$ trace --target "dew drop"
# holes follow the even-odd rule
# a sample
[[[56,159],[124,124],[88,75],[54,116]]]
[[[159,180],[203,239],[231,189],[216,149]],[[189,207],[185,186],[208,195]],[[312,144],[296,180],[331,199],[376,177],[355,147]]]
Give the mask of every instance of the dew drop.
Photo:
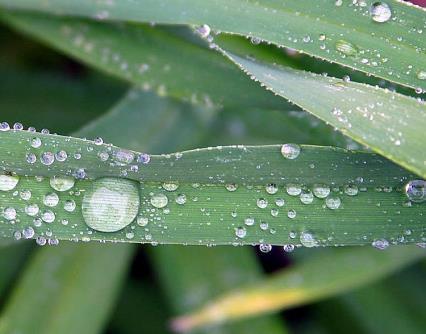
[[[417,78],[420,80],[426,80],[426,71],[422,70],[420,70],[417,74]]]
[[[32,217],[37,215],[39,211],[39,207],[38,205],[34,203],[35,204],[30,204],[25,207],[25,213],[30,216],[32,216]]]
[[[312,233],[308,232],[302,232],[300,235],[300,241],[302,245],[309,248],[318,246],[318,244],[314,237]]]
[[[408,182],[405,187],[405,193],[409,200],[413,202],[420,203],[425,201],[426,199],[426,181],[422,180],[413,180],[409,182]]]
[[[3,191],[9,191],[14,189],[18,183],[19,181],[19,176],[15,175],[7,175],[3,174],[1,175],[0,176],[0,190]]]
[[[50,178],[50,186],[55,190],[61,192],[67,191],[73,188],[75,183],[75,179],[70,177],[55,177],[57,176]]]
[[[285,200],[281,198],[277,198],[275,202],[275,204],[279,207],[281,207],[285,205]]]
[[[330,193],[330,187],[326,185],[322,184],[315,184],[313,187],[313,193],[315,196],[316,197],[322,199],[327,197]]]
[[[272,195],[273,194],[274,194],[278,192],[278,188],[276,184],[268,184],[265,189],[267,193]]]
[[[286,159],[290,159],[291,160],[295,159],[299,156],[301,149],[299,145],[289,143],[291,144],[286,144],[282,145],[281,149],[281,153]]]
[[[331,196],[326,198],[325,203],[328,208],[334,210],[339,208],[341,204],[341,201],[339,197]]]
[[[176,198],[175,202],[180,205],[184,205],[186,203],[187,199],[185,194],[179,194]]]
[[[30,226],[23,229],[22,234],[22,236],[26,239],[32,239],[30,238],[34,237],[35,233],[34,229]]]
[[[225,186],[226,190],[231,191],[229,192],[233,192],[237,190],[238,186],[236,184],[232,183],[233,184],[226,184]]]
[[[296,217],[297,214],[295,210],[294,209],[290,209],[287,214],[288,218],[292,219]]]
[[[143,153],[139,155],[138,154],[137,161],[138,163],[147,164],[149,163],[151,158],[150,155],[146,154],[147,153]]]
[[[387,3],[383,2],[376,2],[371,5],[370,10],[370,15],[373,21],[381,23],[386,22],[391,18],[392,14],[392,13],[391,9]]]
[[[3,211],[3,217],[6,219],[10,221],[15,219],[17,215],[16,210],[12,207],[6,207]]]
[[[49,210],[46,210],[42,212],[41,217],[42,220],[47,223],[53,223],[56,217],[53,211]]]
[[[384,250],[389,247],[389,242],[385,239],[377,239],[373,241],[372,244],[373,247],[380,250]]]
[[[64,162],[68,157],[68,155],[66,151],[62,150],[58,151],[55,155],[56,160],[60,162]]]
[[[210,35],[211,29],[207,24],[204,24],[200,26],[196,29],[196,31],[201,37],[206,38]]]
[[[32,194],[30,190],[24,190],[20,191],[20,198],[25,201],[27,201],[31,198]]]
[[[27,153],[26,157],[26,161],[30,164],[34,164],[35,163],[37,159],[35,154],[33,153]]]
[[[235,235],[239,238],[244,238],[246,236],[247,232],[247,230],[243,227],[239,227],[235,229]]]
[[[147,226],[149,221],[147,217],[142,216],[138,216],[136,220],[137,224],[142,227]]]
[[[259,250],[263,253],[268,253],[272,250],[272,246],[273,245],[263,243],[259,244]]]
[[[168,203],[168,199],[167,196],[161,193],[157,193],[152,196],[150,200],[152,206],[156,207],[157,208],[162,208],[166,207]]]
[[[42,144],[42,142],[40,138],[36,137],[31,139],[31,144],[30,142],[31,147],[35,148],[39,148]]]
[[[126,179],[110,178],[101,178],[93,182],[91,187],[84,195],[82,203],[82,212],[84,220],[88,226],[95,230],[103,232],[113,232],[121,230],[132,222],[135,218],[138,212],[140,202],[139,197],[139,193],[137,185],[132,181]]]
[[[305,191],[300,194],[300,201],[304,204],[311,204],[313,201],[314,197],[311,191]]]
[[[250,226],[254,225],[255,221],[255,219],[251,217],[247,217],[244,221],[245,225]]]
[[[286,192],[291,196],[299,196],[301,194],[302,190],[301,186],[297,184],[288,184],[286,187]]]
[[[357,186],[355,185],[349,184],[351,185],[346,185],[344,188],[345,195],[346,194],[350,196],[356,196],[358,194],[358,190],[359,191]]]
[[[64,210],[68,212],[73,212],[76,208],[76,204],[74,200],[70,199],[68,200],[66,200],[64,204]]]
[[[257,199],[257,203],[256,201],[257,207],[258,207],[262,209],[266,208],[268,204],[268,201],[267,200],[263,198],[261,198]]]
[[[296,247],[292,244],[285,244],[283,247],[284,252],[289,253],[293,252],[295,248]]]
[[[166,190],[167,191],[171,192],[177,190],[179,186],[179,184],[174,182],[165,182],[162,184],[162,188]]]
[[[42,236],[38,236],[36,239],[36,244],[40,246],[42,246],[46,245],[47,241],[47,239],[46,238]]]
[[[47,166],[51,165],[54,162],[55,158],[53,153],[51,152],[43,152],[40,158],[41,163]]]
[[[343,40],[338,40],[337,42],[336,40],[335,46],[336,50],[347,56],[353,56],[357,54],[358,52],[358,51],[357,47],[353,44],[347,41]]]

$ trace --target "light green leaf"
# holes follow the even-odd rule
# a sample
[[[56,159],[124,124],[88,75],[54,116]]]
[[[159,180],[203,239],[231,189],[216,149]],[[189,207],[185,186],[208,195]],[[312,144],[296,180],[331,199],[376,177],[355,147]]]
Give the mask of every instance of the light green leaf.
[[[10,237],[16,232],[15,220],[20,220],[20,227],[35,225],[36,235],[50,231],[58,239],[199,244],[251,244],[256,243],[279,244],[292,243],[305,246],[330,245],[369,244],[380,238],[397,243],[408,229],[411,233],[403,242],[421,242],[425,232],[423,203],[409,203],[404,190],[404,185],[415,177],[403,169],[376,155],[326,147],[287,145],[217,147],[170,154],[148,156],[113,146],[75,138],[24,131],[9,130],[0,132],[1,168],[7,172],[16,172],[20,177],[18,185],[11,191],[4,191],[2,204],[3,216],[0,225],[2,237]],[[54,176],[70,176],[69,187],[54,183]],[[15,191],[31,190],[31,201],[14,196]],[[10,188],[12,176],[5,176],[6,188]],[[39,210],[28,206],[37,203]],[[33,175],[48,177],[41,180]],[[74,181],[73,177],[88,179]],[[312,193],[323,193],[316,197]]]
[[[92,66],[145,89],[155,91],[160,95],[166,95],[211,108],[225,105],[231,107],[237,106],[244,107],[260,106],[282,110],[295,108],[272,94],[260,89],[228,61],[224,61],[223,57],[212,50],[202,41],[188,34],[189,30],[182,27],[171,29],[142,25],[101,23],[84,20],[60,18],[46,15],[0,13],[0,18],[15,28],[40,40]],[[181,61],[186,59],[191,61]]]
[[[383,89],[353,82],[348,82],[338,79],[292,69],[287,67],[281,67],[270,65],[235,55],[226,51],[222,51],[248,74],[277,94],[286,98],[323,120],[331,124],[350,137],[410,170],[426,178],[426,153],[423,146],[424,132],[426,125],[426,104],[422,101]]]
[[[78,15],[99,19],[197,25],[208,24],[212,29],[223,32],[255,37],[261,40],[303,51],[308,54],[366,72],[406,86],[426,88],[426,58],[424,54],[426,47],[426,41],[423,37],[425,10],[403,2],[387,0],[383,11],[384,15],[378,17],[370,14],[371,7],[375,1],[369,0],[360,2],[319,0],[314,2],[293,0],[281,1],[211,0],[200,5],[197,1],[177,0],[147,0],[108,2],[90,2],[83,0],[54,0],[47,2],[40,0],[1,0],[0,4],[8,8],[28,9],[56,14]]]
[[[424,249],[407,247],[399,247],[383,252],[378,252],[371,249],[360,248],[356,249],[346,249],[335,252],[315,255],[303,262],[280,272],[260,283],[256,283],[236,290],[217,299],[212,301],[200,309],[179,318],[175,319],[175,325],[183,331],[191,330],[201,326],[206,326],[216,323],[221,323],[297,306],[329,297],[379,279],[425,256]]]

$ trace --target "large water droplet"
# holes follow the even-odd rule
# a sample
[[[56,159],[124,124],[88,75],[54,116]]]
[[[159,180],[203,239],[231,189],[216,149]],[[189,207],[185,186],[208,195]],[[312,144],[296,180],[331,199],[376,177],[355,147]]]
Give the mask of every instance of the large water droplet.
[[[85,193],[82,204],[82,213],[85,221],[88,226],[98,231],[105,232],[114,232],[122,229],[131,223],[135,218],[138,212],[140,201],[138,188],[136,184],[130,180],[113,178],[103,178],[94,181],[91,188]]]
[[[0,175],[0,190],[3,191],[9,191],[15,188],[19,181],[19,176],[11,175],[6,175],[2,174],[4,175]]]
[[[295,159],[299,156],[301,149],[299,145],[289,143],[291,144],[286,144],[282,145],[281,150],[282,155],[287,159]]]
[[[410,201],[418,203],[424,202],[426,199],[426,181],[422,180],[411,180],[405,187],[405,192]]]
[[[53,189],[57,191],[62,192],[67,191],[73,188],[75,183],[75,179],[70,177],[52,177],[54,178],[50,178],[50,184]]]
[[[373,20],[380,23],[386,22],[391,18],[392,14],[392,13],[391,9],[387,3],[383,2],[376,2],[371,5],[370,10],[370,15]]]

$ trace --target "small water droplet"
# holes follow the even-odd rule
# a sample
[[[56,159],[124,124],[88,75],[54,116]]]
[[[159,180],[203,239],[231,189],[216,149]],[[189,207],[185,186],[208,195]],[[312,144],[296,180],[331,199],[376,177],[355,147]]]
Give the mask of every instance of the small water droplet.
[[[238,186],[236,184],[232,183],[233,184],[226,184],[225,186],[226,190],[231,191],[229,192],[233,192],[237,190]]]
[[[29,201],[27,200],[31,199],[32,194],[30,190],[23,190],[21,191],[20,192],[20,198],[25,201]]]
[[[299,145],[295,144],[283,144],[281,148],[281,153],[286,159],[290,159],[291,160],[296,159],[299,155],[301,151],[301,149]]]
[[[426,80],[426,71],[424,70],[420,70],[417,74],[417,78],[420,80]]]
[[[60,176],[62,177],[55,177],[57,176],[50,178],[50,186],[55,190],[61,192],[67,191],[73,188],[75,183],[75,179],[70,177],[66,177]]]
[[[31,139],[31,144],[30,142],[31,147],[35,148],[39,148],[42,144],[42,142],[40,138],[36,137],[35,137]]]
[[[322,199],[327,197],[330,193],[330,187],[326,185],[322,184],[315,184],[313,187],[313,193],[315,196],[316,197]]]
[[[39,207],[38,205],[34,203],[35,204],[30,204],[25,207],[25,213],[30,216],[35,216],[37,215],[39,211]]]
[[[293,244],[285,244],[283,247],[284,252],[289,253],[294,251],[295,247]]]
[[[372,242],[372,246],[377,249],[382,250],[384,250],[389,247],[389,242],[385,239],[377,239]]]
[[[16,210],[12,207],[6,207],[3,211],[3,217],[6,219],[10,221],[15,219],[17,215]]]
[[[166,190],[167,191],[171,192],[177,190],[179,186],[179,184],[175,182],[165,182],[162,184],[162,188]]]
[[[47,223],[53,223],[56,217],[54,212],[50,210],[46,210],[42,212],[41,217],[42,220]]]
[[[272,195],[273,194],[277,193],[278,192],[278,188],[277,185],[273,184],[268,184],[265,189],[267,193]]]
[[[244,221],[245,225],[250,226],[254,225],[255,221],[255,219],[251,217],[247,217]]]
[[[287,214],[288,218],[292,219],[296,217],[297,214],[295,210],[294,209],[290,209]]]
[[[267,200],[263,198],[259,198],[256,203],[259,208],[263,209],[267,207],[268,203],[268,201]]]
[[[64,206],[64,210],[68,212],[73,212],[76,208],[76,204],[74,200],[70,199],[69,199],[65,201]]]
[[[353,44],[347,41],[343,40],[339,40],[335,42],[335,47],[338,51],[347,56],[353,56],[357,54],[358,52],[358,51],[357,47]]]
[[[179,194],[176,198],[175,202],[180,205],[184,205],[186,203],[187,199],[185,194]]]
[[[157,193],[152,196],[150,200],[152,206],[156,207],[157,208],[162,208],[166,207],[168,203],[168,199],[167,196],[161,193]]]
[[[263,243],[262,243],[260,244],[259,245],[259,250],[263,253],[267,253],[271,251],[272,249],[272,245]]]
[[[55,207],[59,202],[59,198],[57,194],[55,193],[48,193],[50,194],[46,194],[43,198],[43,204],[50,207]]]
[[[345,194],[349,195],[350,196],[356,196],[358,193],[358,187],[356,185],[350,184],[345,186],[344,189]]]
[[[247,232],[247,230],[243,227],[239,227],[235,229],[235,235],[239,238],[244,238],[246,236]]]
[[[300,194],[300,201],[304,204],[311,204],[313,201],[314,197],[311,191],[305,191]]]
[[[19,176],[15,175],[6,175],[2,174],[1,176],[0,174],[0,191],[9,191],[14,189],[18,183],[19,181]]]
[[[23,237],[26,239],[30,239],[34,237],[35,233],[34,229],[30,226],[25,228],[24,228],[22,232]]]
[[[302,190],[301,186],[297,184],[288,184],[286,187],[286,192],[291,196],[299,196],[301,194]]]
[[[40,158],[41,163],[48,166],[54,163],[55,157],[53,153],[51,152],[43,152]]]
[[[315,239],[312,233],[303,231],[300,235],[300,241],[302,245],[309,248],[318,246],[318,243]]]
[[[409,200],[413,202],[420,203],[426,201],[426,181],[422,180],[413,180],[406,184],[405,189],[405,193]]]
[[[391,9],[387,3],[383,2],[376,2],[371,5],[370,10],[370,15],[373,21],[381,23],[386,22],[391,18],[392,14],[392,13]]]
[[[281,198],[277,198],[275,202],[275,204],[279,207],[281,207],[285,205],[285,200]]]
[[[335,196],[330,196],[326,198],[325,203],[328,208],[334,210],[339,208],[341,204],[341,201],[339,197]]]
[[[149,219],[146,217],[142,216],[138,216],[136,222],[137,220],[137,224],[142,227],[147,226],[149,222]]]

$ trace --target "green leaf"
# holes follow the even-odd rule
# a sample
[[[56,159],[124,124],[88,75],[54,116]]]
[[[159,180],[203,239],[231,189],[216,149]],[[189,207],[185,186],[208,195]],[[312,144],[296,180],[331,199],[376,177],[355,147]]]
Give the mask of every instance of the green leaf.
[[[0,225],[2,237],[10,237],[17,231],[13,221],[19,220],[21,228],[35,224],[36,235],[50,231],[58,239],[199,244],[244,244],[263,243],[283,245],[287,243],[304,244],[309,246],[330,245],[369,244],[381,237],[397,244],[407,229],[412,232],[403,242],[421,242],[424,232],[424,204],[409,202],[403,189],[406,183],[416,177],[377,155],[327,147],[289,145],[216,147],[169,154],[148,156],[106,144],[101,145],[89,140],[23,131],[10,130],[0,132],[1,169],[21,175],[18,185],[11,191],[4,191],[2,204],[3,216]],[[52,189],[56,176],[69,176],[70,187]],[[14,196],[15,191],[30,190],[32,194],[30,201]],[[28,204],[38,204],[39,212],[34,207],[36,217],[25,214]],[[281,149],[297,152],[301,150],[300,154],[285,159]],[[318,190],[331,194],[326,198],[312,195]],[[115,193],[113,203],[107,195],[110,191]],[[42,224],[38,218],[38,213],[47,224]],[[115,211],[109,212],[108,205],[115,207]],[[5,176],[5,181],[10,181],[13,176]],[[88,179],[74,181],[73,177]],[[48,177],[43,179],[34,176]]]
[[[348,82],[338,79],[292,69],[287,67],[280,67],[266,64],[248,59],[223,51],[226,55],[246,72],[275,93],[288,99],[323,120],[331,124],[350,137],[410,170],[426,178],[426,155],[422,145],[426,123],[426,106],[424,102],[387,90],[358,83]]]
[[[391,15],[386,22],[377,22],[369,12],[370,7],[375,1],[370,0],[359,2],[342,1],[341,5],[336,5],[334,1],[318,0],[314,3],[294,0],[280,1],[271,0],[262,2],[238,0],[216,0],[205,2],[201,7],[197,1],[175,0],[162,1],[154,0],[120,1],[112,5],[107,2],[89,2],[82,0],[55,0],[47,2],[40,0],[0,0],[1,4],[8,8],[28,9],[58,14],[77,15],[100,19],[196,25],[207,24],[214,30],[229,33],[255,37],[265,41],[299,50],[305,53],[350,67],[407,86],[425,88],[426,57],[422,56],[426,49],[426,39],[422,37],[424,26],[424,10],[404,2],[386,1]]]
[[[301,263],[280,272],[262,282],[243,287],[212,301],[200,309],[179,318],[175,319],[176,326],[184,331],[217,323],[221,323],[252,316],[297,306],[326,298],[377,280],[419,259],[425,255],[423,248],[399,247],[384,252],[380,252],[370,249],[361,248],[357,249],[346,249],[331,253],[318,254]]]
[[[228,61],[224,61],[223,57],[212,50],[202,41],[195,39],[185,27],[172,29],[128,24],[110,24],[74,19],[59,18],[46,15],[0,13],[0,18],[15,28],[40,40],[92,66],[145,89],[155,91],[159,94],[173,97],[212,108],[226,105],[230,107],[239,106],[246,107],[256,105],[283,110],[295,108],[270,93],[260,89]],[[182,62],[182,58],[190,60]]]
[[[123,278],[131,253],[128,245],[104,245],[90,244],[78,246],[70,243],[66,243],[56,248],[45,248],[35,254],[22,279],[14,291],[8,304],[0,318],[0,333],[4,334],[13,332],[28,333],[98,333],[102,328],[105,320],[111,310],[111,303],[117,292],[118,284]],[[106,274],[107,270],[109,279],[100,279],[100,273]],[[94,307],[94,305],[102,305],[102,307]]]

